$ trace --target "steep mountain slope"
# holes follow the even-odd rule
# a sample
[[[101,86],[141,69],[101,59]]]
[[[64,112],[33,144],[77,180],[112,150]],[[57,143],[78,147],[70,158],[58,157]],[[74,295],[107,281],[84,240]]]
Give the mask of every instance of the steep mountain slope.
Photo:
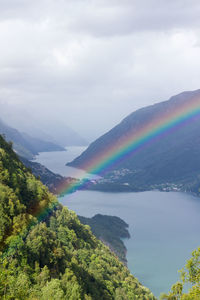
[[[127,263],[126,254],[127,250],[122,240],[126,238],[130,238],[130,235],[128,229],[128,224],[118,217],[98,214],[91,218],[81,217],[83,216],[78,216],[78,217],[82,224],[89,225],[91,228],[93,234],[105,244],[108,245],[111,250],[119,257],[122,262],[126,264]]]
[[[175,183],[179,188],[192,185],[193,181],[198,179],[200,172],[200,119],[197,115],[196,118],[192,118],[186,122],[181,123],[165,133],[151,140],[143,145],[138,150],[131,153],[127,156],[122,158],[115,164],[112,167],[109,174],[106,174],[106,179],[101,184],[117,183],[126,184],[131,189],[138,189],[138,187],[143,189],[156,188],[154,187]],[[127,138],[130,132],[137,134],[141,132],[144,128],[160,119],[162,123],[162,118],[166,113],[170,116],[173,112],[181,109],[181,107],[192,105],[194,98],[200,97],[200,90],[190,92],[185,92],[171,98],[167,101],[163,102],[137,110],[124,119],[121,123],[92,143],[81,155],[68,165],[75,167],[82,168],[91,161],[95,161],[95,157],[100,157],[106,150],[111,148],[113,144],[119,143]]]
[[[64,148],[53,143],[48,141],[44,141],[36,138],[34,138],[25,133],[22,133],[15,129],[9,126],[2,121],[0,119],[0,134],[4,134],[5,136],[7,141],[12,141],[14,144],[14,148],[17,153],[21,156],[28,158],[26,159],[31,159],[40,152],[49,151],[62,151],[66,150]]]
[[[62,176],[58,174],[56,174],[51,171],[44,166],[39,163],[27,160],[27,159],[23,157],[19,157],[20,159],[27,168],[31,169],[32,173],[38,178],[39,177],[42,183],[47,186],[50,191],[55,194],[57,193],[57,188],[60,184],[65,182],[70,179],[69,177],[67,178]]]
[[[89,300],[124,299],[155,299],[148,289],[144,287],[132,276],[124,265],[111,253],[109,249],[94,237],[88,227],[81,224],[74,212],[70,211],[59,204],[56,199],[28,170],[19,160],[9,144],[0,135],[0,299],[28,299],[75,300],[82,299]]]

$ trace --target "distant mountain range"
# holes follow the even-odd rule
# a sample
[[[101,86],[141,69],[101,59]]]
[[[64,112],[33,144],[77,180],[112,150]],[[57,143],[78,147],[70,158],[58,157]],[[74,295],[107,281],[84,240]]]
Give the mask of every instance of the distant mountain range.
[[[116,165],[115,163],[109,171],[99,183],[95,184],[92,188],[97,189],[123,191],[154,189],[173,190],[184,190],[197,191],[198,183],[200,180],[200,119],[197,115],[192,121],[177,126],[165,134],[160,136],[132,153],[125,159],[120,159]],[[128,116],[119,124],[92,143],[81,155],[67,165],[79,168],[83,168],[90,161],[95,161],[95,158],[104,153],[115,144],[128,137],[130,132],[141,132],[146,125],[154,123],[166,113],[169,115],[175,111],[179,110],[181,106],[186,106],[190,107],[194,98],[200,97],[200,90],[189,92],[184,92],[169,99],[169,100],[140,109],[132,113]]]
[[[63,147],[70,146],[87,146],[88,144],[88,142],[79,134],[74,130],[61,121],[55,121],[50,127],[48,123],[43,124],[43,131],[51,137],[53,138],[51,140],[57,144],[63,146]]]
[[[65,151],[65,148],[52,142],[39,139],[31,136],[26,133],[21,132],[11,127],[1,120],[0,121],[0,134],[4,135],[7,141],[12,141],[13,143],[14,150],[15,150],[17,154],[28,159],[33,159],[35,155],[36,155],[40,152],[57,151]]]
[[[64,177],[58,174],[56,174],[51,171],[44,166],[39,163],[31,161],[39,152],[62,151],[67,151],[64,147],[49,141],[47,141],[33,137],[26,133],[20,131],[7,125],[7,124],[0,119],[0,135],[4,136],[7,141],[13,142],[13,147],[15,151],[18,155],[20,159],[24,164],[24,165],[30,169],[33,174],[41,180],[43,184],[47,186],[52,193],[56,194],[58,193],[57,189],[62,183],[69,184],[77,180],[70,177]]]
[[[79,134],[73,129],[66,125],[65,121],[54,118],[49,117],[37,119],[32,116],[26,116],[26,114],[15,114],[11,111],[11,115],[3,116],[2,118],[5,123],[21,132],[25,132],[32,137],[45,141],[50,141],[55,144],[63,147],[70,146],[87,146],[88,142]]]

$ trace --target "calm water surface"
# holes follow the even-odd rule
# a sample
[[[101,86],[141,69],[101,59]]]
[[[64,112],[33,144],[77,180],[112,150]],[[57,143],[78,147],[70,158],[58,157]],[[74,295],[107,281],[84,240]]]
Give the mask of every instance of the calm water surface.
[[[84,170],[77,169],[72,167],[66,166],[66,162],[67,163],[71,161],[82,153],[86,148],[87,147],[70,146],[72,147],[66,147],[66,151],[45,152],[42,152],[37,156],[35,161],[40,163],[47,167],[47,168],[55,173],[59,174],[63,176],[70,176],[75,178],[79,178],[79,179],[87,177],[88,178],[98,178],[98,176],[86,173]]]
[[[98,213],[119,216],[129,224],[129,231],[131,235],[131,239],[125,241],[128,252],[127,251],[128,266],[130,270],[139,280],[143,284],[151,289],[154,294],[158,296],[161,292],[165,292],[169,291],[170,287],[178,278],[177,270],[182,268],[193,250],[200,245],[199,229],[200,227],[200,199],[183,193],[177,193],[155,192],[157,191],[138,193],[107,193],[92,191],[79,191],[68,196],[65,196],[59,199],[62,204],[67,206],[78,214],[85,216],[90,217]],[[65,175],[72,175],[68,173],[64,174],[65,170],[64,164],[68,161],[67,155],[63,155],[63,163],[60,153],[68,153],[66,152],[59,152],[43,153],[37,157],[37,161],[44,164],[53,171]],[[76,146],[76,155],[80,155]],[[72,157],[74,153],[69,153]]]

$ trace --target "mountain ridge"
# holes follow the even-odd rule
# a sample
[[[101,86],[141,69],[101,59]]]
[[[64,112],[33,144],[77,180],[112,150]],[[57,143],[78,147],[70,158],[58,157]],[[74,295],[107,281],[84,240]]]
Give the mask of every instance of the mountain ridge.
[[[29,159],[33,159],[35,155],[36,155],[40,152],[49,151],[66,151],[66,149],[59,145],[54,144],[50,141],[44,141],[30,136],[26,133],[22,132],[20,132],[16,129],[11,127],[1,120],[0,121],[0,133],[4,135],[7,141],[12,141],[14,146],[15,151],[21,156],[26,158]]]
[[[122,158],[111,168],[107,174],[104,174],[104,179],[91,188],[97,189],[101,184],[101,189],[106,183],[108,190],[111,183],[122,185],[127,184],[130,190],[134,190],[139,187],[145,190],[158,188],[169,183],[177,185],[178,189],[184,189],[192,185],[192,182],[199,176],[200,164],[199,154],[200,148],[200,132],[199,134],[200,120],[198,116],[192,121],[182,125],[158,137],[143,145],[138,151],[130,153],[127,159]],[[149,124],[155,120],[164,118],[165,114],[171,114],[182,106],[192,102],[195,97],[200,97],[200,90],[184,92],[172,97],[168,100],[145,107],[131,113],[112,129],[93,142],[81,155],[67,165],[79,168],[83,168],[90,161],[95,161],[95,157],[100,156],[115,144],[120,143],[128,137],[130,132],[135,133],[139,132]],[[116,172],[121,173],[116,176]]]
[[[88,141],[77,132],[65,123],[65,121],[46,115],[45,118],[39,119],[35,117],[28,114],[28,119],[26,114],[16,114],[12,112],[12,115],[7,114],[4,116],[3,121],[11,126],[21,132],[25,132],[32,137],[38,138],[38,139],[46,141],[50,141],[62,147],[71,146],[83,146],[88,145]]]

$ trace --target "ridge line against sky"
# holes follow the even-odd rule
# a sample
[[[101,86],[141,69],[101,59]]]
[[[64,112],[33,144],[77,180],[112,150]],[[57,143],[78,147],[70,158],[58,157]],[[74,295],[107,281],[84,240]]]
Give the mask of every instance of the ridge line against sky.
[[[112,127],[127,115],[138,108],[155,103],[186,90],[194,90],[199,88],[200,68],[200,17],[200,2],[196,0],[173,0],[168,1],[144,0],[109,0],[79,0],[75,1],[53,0],[15,0],[0,0],[0,36],[1,40],[0,51],[0,101],[1,117],[11,125],[20,129],[31,127],[35,124],[42,127],[42,120],[47,120],[54,124],[61,120],[90,141],[96,138]]]
[[[131,130],[124,138],[117,141],[107,148],[90,160],[88,160],[84,166],[88,172],[95,171],[99,176],[103,172],[108,170],[110,166],[112,166],[120,160],[130,154],[134,154],[136,151],[140,151],[142,147],[149,144],[149,142],[154,142],[158,138],[165,138],[166,134],[170,134],[175,130],[177,130],[183,126],[187,126],[188,123],[195,121],[195,119],[200,117],[200,95],[194,95],[187,100],[178,104],[174,108],[155,116],[148,121],[138,131]],[[82,178],[83,179],[77,181],[75,180],[63,182],[56,187],[57,193],[60,197],[67,195],[70,196],[71,193],[76,192],[87,186],[90,182],[87,176]],[[56,199],[48,205],[36,205],[33,209],[33,215],[40,221],[44,219],[48,215],[59,205]],[[31,219],[26,226],[18,235],[13,238],[13,245],[15,246],[14,240],[15,241],[26,233],[26,229],[34,225],[35,221]],[[15,248],[7,249],[6,247],[3,255],[7,256],[7,250],[11,253]],[[77,174],[82,173],[80,169],[77,169]]]
[[[137,129],[133,128],[126,132],[126,135],[122,136],[111,144],[101,150],[87,159],[80,165],[75,178],[80,178],[81,171],[80,169],[84,169],[88,173],[93,173],[103,177],[113,167],[121,161],[127,159],[145,147],[159,139],[165,138],[166,136],[200,118],[200,95],[194,95],[186,101],[179,103],[174,107],[153,117],[148,121],[144,122],[143,126]],[[83,176],[80,181],[76,181],[71,183],[67,181],[60,184],[56,189],[59,195],[69,194],[77,190],[79,190],[90,184],[90,179]]]

